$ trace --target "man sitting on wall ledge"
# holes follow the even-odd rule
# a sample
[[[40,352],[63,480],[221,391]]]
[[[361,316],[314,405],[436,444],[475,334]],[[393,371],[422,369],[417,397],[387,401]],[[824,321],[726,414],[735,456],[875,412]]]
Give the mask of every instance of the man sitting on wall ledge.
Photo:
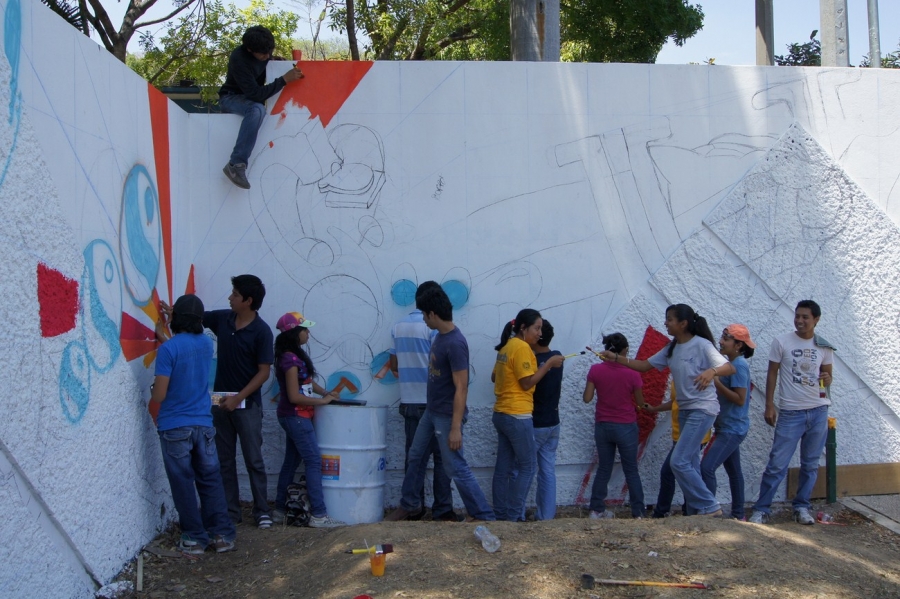
[[[272,33],[264,26],[252,26],[243,34],[241,46],[232,51],[229,60],[225,82],[219,91],[219,104],[223,111],[244,116],[229,162],[222,170],[235,185],[244,189],[251,188],[246,174],[249,158],[256,143],[258,133],[266,112],[264,102],[282,89],[287,83],[304,77],[302,73],[296,66],[269,84],[265,84],[266,66],[271,59],[276,45]]]

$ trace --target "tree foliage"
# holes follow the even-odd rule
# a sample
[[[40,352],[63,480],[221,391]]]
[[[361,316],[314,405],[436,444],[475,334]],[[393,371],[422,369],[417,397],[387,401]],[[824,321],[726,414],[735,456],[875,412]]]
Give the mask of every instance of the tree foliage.
[[[183,80],[192,80],[197,86],[213,88],[222,84],[226,73],[228,58],[232,50],[240,45],[243,33],[250,25],[263,25],[272,31],[276,43],[275,56],[291,58],[292,36],[296,30],[299,17],[295,13],[283,10],[275,10],[272,0],[252,0],[246,8],[238,8],[233,4],[224,5],[221,0],[206,3],[206,10],[202,13],[192,13],[168,24],[158,43],[151,35],[142,35],[141,42],[144,51],[142,56],[129,55],[127,64],[151,83],[158,86],[168,85]]]
[[[509,60],[510,55],[509,2],[504,0],[376,0],[371,3],[346,0],[340,3],[330,0],[327,7],[332,29],[348,34],[352,53],[354,43],[349,34],[357,27],[372,42],[361,55],[377,59]],[[672,38],[678,46],[702,28],[703,14],[701,8],[685,0],[561,0],[561,39],[563,60],[589,61],[653,62],[667,39]]]
[[[42,3],[77,29],[87,34],[89,33],[87,21],[84,18],[78,4],[71,3],[66,0],[41,0]]]
[[[671,38],[679,47],[702,28],[704,15],[700,6],[684,0],[561,0],[562,54],[564,60],[598,62],[616,62],[653,63],[666,41]]]
[[[79,17],[88,23],[89,27],[82,28],[85,34],[89,34],[89,28],[95,32],[106,49],[122,62],[126,62],[126,50],[131,39],[139,30],[166,22],[181,14],[194,13],[203,14],[205,0],[172,0],[172,9],[169,13],[162,17],[146,21],[138,22],[148,10],[157,4],[159,0],[129,0],[121,24],[117,27],[112,21],[101,0],[78,0]]]
[[[809,41],[801,44],[793,43],[787,45],[788,51],[788,55],[778,55],[774,56],[775,63],[779,66],[821,66],[821,42],[816,37],[818,30],[813,30],[810,36]]]

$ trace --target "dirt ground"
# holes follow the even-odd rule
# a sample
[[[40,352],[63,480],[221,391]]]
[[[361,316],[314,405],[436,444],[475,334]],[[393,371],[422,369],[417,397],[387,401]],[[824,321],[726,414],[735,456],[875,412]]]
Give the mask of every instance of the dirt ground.
[[[249,513],[239,527],[236,552],[190,557],[175,553],[176,531],[161,535],[143,551],[143,591],[122,594],[118,597],[152,597],[257,598],[280,597],[348,599],[367,594],[373,598],[509,598],[540,599],[612,597],[803,598],[875,598],[900,597],[900,537],[838,505],[813,507],[834,515],[836,525],[801,526],[791,521],[788,508],[776,513],[772,525],[754,525],[733,520],[675,516],[660,520],[632,520],[620,511],[616,520],[591,520],[579,508],[566,508],[555,521],[488,524],[502,542],[500,552],[487,554],[473,535],[475,523],[419,522],[381,523],[327,530],[277,526],[265,532],[249,525]],[[668,583],[703,582],[711,588],[704,590],[655,586],[603,586],[581,589],[582,574],[599,579],[633,580]],[[384,577],[372,577],[367,556],[345,554],[345,550],[364,545],[392,543]],[[122,572],[120,580],[137,581],[135,561]]]

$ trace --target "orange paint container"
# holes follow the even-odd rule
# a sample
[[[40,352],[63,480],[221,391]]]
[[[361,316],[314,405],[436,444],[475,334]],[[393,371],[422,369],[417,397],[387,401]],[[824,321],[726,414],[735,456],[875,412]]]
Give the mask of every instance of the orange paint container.
[[[371,572],[373,576],[377,576],[379,577],[384,575],[385,567],[386,554],[382,553],[373,553],[370,557]]]

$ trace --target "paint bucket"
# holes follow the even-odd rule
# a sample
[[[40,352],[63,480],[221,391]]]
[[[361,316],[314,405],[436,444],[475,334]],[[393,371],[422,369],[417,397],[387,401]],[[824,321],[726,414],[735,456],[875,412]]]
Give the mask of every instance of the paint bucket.
[[[316,408],[314,423],[322,460],[322,479],[324,498],[328,514],[333,518],[351,524],[380,522],[383,518],[384,503],[386,433],[387,407],[375,407],[323,405]]]

